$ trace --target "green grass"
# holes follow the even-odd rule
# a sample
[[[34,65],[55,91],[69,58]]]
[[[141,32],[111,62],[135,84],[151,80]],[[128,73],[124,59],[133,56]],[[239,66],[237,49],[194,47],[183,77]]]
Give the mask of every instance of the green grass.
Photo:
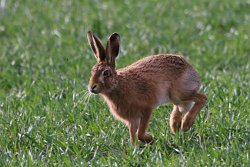
[[[137,2],[133,0],[119,1],[108,1],[90,0],[76,1],[70,0],[56,1],[25,0],[21,1],[7,0],[0,0],[2,7],[0,11],[0,160],[0,166],[174,166],[250,166],[250,36],[250,0],[229,1],[225,0],[204,0],[184,1],[180,0],[164,1],[153,0]],[[86,95],[87,85],[91,67],[95,64],[95,59],[87,42],[86,35],[87,30],[93,30],[104,42],[112,32],[118,32],[122,39],[122,47],[117,63],[119,67],[123,67],[149,54],[164,53],[176,53],[183,54],[190,63],[198,70],[203,82],[202,91],[208,95],[208,102],[199,115],[193,127],[188,133],[172,135],[169,126],[169,115],[171,111],[171,105],[159,107],[153,114],[148,131],[154,135],[156,142],[151,146],[142,146],[136,150],[131,147],[127,128],[111,116],[106,105],[100,97],[94,96],[90,98]]]

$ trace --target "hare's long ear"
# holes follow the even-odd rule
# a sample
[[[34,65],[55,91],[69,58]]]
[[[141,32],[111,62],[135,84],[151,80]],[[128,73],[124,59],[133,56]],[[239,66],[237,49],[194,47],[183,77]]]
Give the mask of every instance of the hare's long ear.
[[[106,60],[109,65],[115,67],[115,58],[118,56],[120,44],[120,37],[118,33],[113,33],[109,38],[107,43],[106,52]]]
[[[106,56],[105,55],[105,50],[100,40],[90,31],[88,31],[87,35],[88,41],[93,51],[98,62],[105,61]]]

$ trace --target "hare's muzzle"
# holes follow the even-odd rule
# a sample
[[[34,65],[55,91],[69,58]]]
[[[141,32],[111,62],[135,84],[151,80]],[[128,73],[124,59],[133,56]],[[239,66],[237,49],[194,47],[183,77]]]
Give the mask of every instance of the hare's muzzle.
[[[89,92],[97,94],[98,93],[97,90],[97,84],[93,84],[95,85],[92,85],[88,87],[89,91]]]

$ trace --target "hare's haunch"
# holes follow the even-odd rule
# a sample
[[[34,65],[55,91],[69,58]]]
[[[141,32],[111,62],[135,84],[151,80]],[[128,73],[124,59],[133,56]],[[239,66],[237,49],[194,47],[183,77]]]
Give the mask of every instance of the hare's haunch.
[[[164,103],[172,102],[174,106],[170,118],[170,126],[173,133],[180,129],[183,131],[189,130],[195,120],[197,114],[202,108],[206,100],[206,96],[198,92],[200,87],[200,82],[198,74],[190,64],[182,57],[178,55],[168,54],[162,54],[149,56],[134,63],[124,68],[120,69],[115,69],[115,60],[119,53],[120,39],[119,35],[116,33],[112,34],[109,38],[105,49],[101,42],[92,32],[88,32],[87,37],[97,60],[97,64],[92,69],[91,76],[89,82],[88,88],[90,92],[101,95],[107,103],[112,114],[119,120],[123,122],[128,126],[130,134],[130,139],[132,143],[136,142],[137,138],[143,142],[152,143],[153,139],[151,135],[146,132],[150,116],[154,108]]]

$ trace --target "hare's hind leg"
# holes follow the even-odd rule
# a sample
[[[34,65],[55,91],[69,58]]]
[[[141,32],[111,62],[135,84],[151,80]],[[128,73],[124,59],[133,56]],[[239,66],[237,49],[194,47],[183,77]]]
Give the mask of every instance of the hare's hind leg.
[[[201,110],[205,103],[207,98],[205,95],[200,93],[197,93],[193,95],[190,99],[190,101],[193,101],[194,103],[193,107],[186,113],[182,119],[181,126],[181,130],[185,132],[185,131],[189,130],[195,120],[196,116],[200,110]]]
[[[149,120],[151,113],[152,112],[147,112],[149,113],[145,113],[141,118],[139,127],[138,132],[138,139],[143,142],[149,143],[153,143],[153,138],[150,134],[146,132],[146,129],[148,125]]]
[[[177,105],[173,105],[173,109],[170,116],[170,126],[172,133],[173,133],[175,134],[179,129],[181,125],[182,116],[180,111],[179,110],[178,106]]]

